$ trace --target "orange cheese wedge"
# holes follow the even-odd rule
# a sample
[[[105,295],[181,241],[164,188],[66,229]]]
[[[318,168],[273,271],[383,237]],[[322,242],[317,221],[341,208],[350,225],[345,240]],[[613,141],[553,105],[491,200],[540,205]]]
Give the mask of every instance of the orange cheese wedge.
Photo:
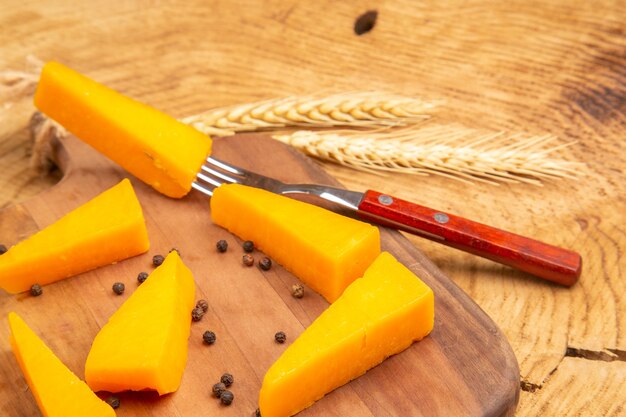
[[[212,221],[244,239],[254,241],[255,245],[290,271],[330,302],[336,300],[350,283],[360,277],[380,252],[380,238],[378,228],[363,222],[343,216],[322,208],[263,190],[236,184],[221,185],[215,190],[210,202]]]
[[[44,66],[35,96],[35,106],[83,141],[87,143],[160,192],[171,197],[180,198],[190,191],[192,182],[211,149],[211,140],[201,132],[153,108],[125,96],[78,73],[60,63],[50,62]]]
[[[114,417],[116,414],[112,408],[93,393],[90,388],[65,366],[45,344],[16,313],[11,312],[8,317],[11,331],[11,346],[20,367],[42,414],[46,417]]]
[[[162,265],[155,269],[150,275],[110,318],[94,340],[85,365],[85,378],[88,385],[95,391],[105,390],[110,392],[155,390],[161,395],[176,391],[180,384],[186,363],[191,322],[191,312],[194,306],[195,284],[191,271],[184,265],[176,251],[172,251],[166,258]]]
[[[286,417],[291,416],[308,407],[329,392],[363,374],[389,356],[400,352],[430,333],[434,323],[434,297],[431,289],[387,252],[383,252],[368,269],[362,278],[356,280],[345,290],[341,297],[319,316],[287,349],[266,373],[259,396],[259,405],[262,417]]]
[[[129,180],[125,179],[118,184],[67,214],[56,222],[12,247],[4,254],[0,256],[0,287],[11,293],[27,291],[35,283],[42,285],[50,283],[145,252],[149,249],[149,242],[141,207]]]

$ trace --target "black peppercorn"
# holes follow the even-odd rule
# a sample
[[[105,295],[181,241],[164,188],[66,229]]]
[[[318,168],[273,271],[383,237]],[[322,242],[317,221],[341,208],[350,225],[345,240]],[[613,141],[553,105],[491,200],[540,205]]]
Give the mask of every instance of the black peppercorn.
[[[120,282],[117,282],[113,284],[112,289],[115,294],[119,295],[123,294],[125,290],[125,286],[124,284]]]
[[[254,258],[249,254],[244,254],[242,258],[242,261],[244,265],[248,266],[252,266],[254,263]]]
[[[226,387],[224,383],[220,382],[213,385],[212,390],[212,392],[214,396],[219,398],[221,395],[226,389]]]
[[[205,313],[208,311],[208,303],[206,300],[202,299],[199,299],[196,304],[196,308],[201,308],[204,314]]]
[[[35,284],[31,286],[30,292],[32,296],[39,296],[41,295],[43,291],[42,287],[38,284]]]
[[[0,244],[0,255],[1,255],[7,252],[7,250],[8,250],[6,246],[2,244]]]
[[[110,396],[104,401],[114,409],[116,409],[120,407],[120,400],[118,397],[114,396]]]
[[[224,390],[220,395],[220,399],[222,404],[226,405],[230,405],[233,401],[234,399],[234,395],[231,391],[227,390]]]
[[[280,331],[275,334],[275,341],[280,344],[285,343],[286,339],[286,335],[285,332],[281,331]]]
[[[254,244],[253,241],[247,240],[248,241],[244,241],[242,246],[243,246],[244,251],[248,253],[253,252],[254,248]]]
[[[137,277],[137,279],[140,284],[144,282],[148,278],[149,274],[146,272],[140,272]]]
[[[192,316],[192,320],[196,322],[201,320],[204,315],[204,312],[201,307],[196,307],[192,310],[191,314]]]
[[[219,240],[216,245],[218,252],[226,252],[227,248],[228,250],[228,245],[227,241],[223,240]]]
[[[164,261],[164,257],[161,255],[154,255],[152,259],[153,265],[156,267],[160,266]]]
[[[211,345],[215,343],[216,339],[216,334],[212,331],[205,331],[203,334],[203,340],[205,344]]]
[[[255,411],[254,416],[257,417],[261,417],[261,413],[259,408],[258,407]]]
[[[265,257],[260,260],[259,261],[259,266],[261,269],[266,271],[270,269],[272,265],[272,261],[269,258]]]
[[[296,298],[302,298],[304,295],[304,287],[300,284],[294,284],[293,286],[292,284],[291,290],[292,296]]]
[[[233,383],[234,382],[234,378],[232,374],[228,373],[224,373],[221,377],[220,381],[225,384],[226,387],[230,387]]]
[[[171,251],[167,252],[170,253],[174,251],[176,251],[180,258],[182,256],[180,250],[177,248],[175,247],[169,250]]]

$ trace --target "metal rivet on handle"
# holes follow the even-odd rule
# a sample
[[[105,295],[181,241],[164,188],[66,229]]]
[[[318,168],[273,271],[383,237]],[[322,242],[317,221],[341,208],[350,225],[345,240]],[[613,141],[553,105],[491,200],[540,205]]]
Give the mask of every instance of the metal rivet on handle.
[[[449,221],[449,217],[445,214],[439,212],[434,214],[434,219],[439,223],[445,224],[446,223]]]
[[[393,198],[387,195],[380,195],[378,198],[378,200],[381,204],[386,205],[391,205],[393,202]]]

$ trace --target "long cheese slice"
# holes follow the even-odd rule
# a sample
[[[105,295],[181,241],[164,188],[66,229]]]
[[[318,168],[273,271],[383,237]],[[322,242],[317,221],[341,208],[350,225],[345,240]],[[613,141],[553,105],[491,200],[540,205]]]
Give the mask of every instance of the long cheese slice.
[[[211,149],[211,140],[201,132],[151,107],[134,100],[90,79],[59,63],[51,62],[44,65],[35,97],[35,105],[44,113],[56,121],[80,139],[87,143],[160,192],[171,197],[180,198],[190,191],[192,182]]]
[[[212,221],[242,238],[254,241],[255,245],[298,277],[314,290],[321,294],[330,302],[336,300],[350,283],[362,275],[367,268],[380,252],[380,238],[378,228],[363,222],[343,216],[322,208],[263,190],[237,184],[221,185],[215,190],[210,202]]]
[[[35,283],[43,285],[146,252],[150,247],[141,207],[129,180],[124,180],[64,216],[49,226],[12,247],[0,257],[0,287],[11,293],[27,291]]]
[[[93,393],[90,388],[65,366],[61,361],[29,327],[16,313],[12,312],[8,315],[11,332],[11,344],[14,354],[40,410],[45,417],[114,417],[116,414],[112,408]]]
[[[327,393],[363,374],[389,356],[402,351],[431,332],[434,322],[434,297],[431,289],[387,252],[383,252],[364,274],[363,278],[358,279],[345,290],[342,296],[329,307],[290,345],[266,373],[259,396],[259,405],[262,417],[286,417],[291,416],[308,407]]]
[[[195,294],[195,282],[191,272],[182,262],[176,251],[172,251],[166,258],[162,265],[155,269],[149,276],[108,320],[94,340],[85,365],[85,378],[89,386],[95,391],[105,390],[109,392],[155,390],[161,395],[176,391],[179,387],[186,364],[191,323],[191,315]]]

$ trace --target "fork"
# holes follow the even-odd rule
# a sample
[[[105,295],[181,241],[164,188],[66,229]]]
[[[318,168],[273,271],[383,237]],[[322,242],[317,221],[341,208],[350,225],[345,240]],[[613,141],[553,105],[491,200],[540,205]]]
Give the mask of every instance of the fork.
[[[540,278],[566,286],[570,286],[577,282],[581,272],[582,259],[578,253],[551,245],[447,213],[429,208],[372,190],[363,193],[327,186],[312,184],[289,184],[241,168],[212,157],[208,157],[198,173],[191,187],[211,197],[214,189],[225,183],[234,183],[263,189],[278,194],[310,194],[340,205],[354,211],[363,219],[404,231],[477,255],[531,274]]]

